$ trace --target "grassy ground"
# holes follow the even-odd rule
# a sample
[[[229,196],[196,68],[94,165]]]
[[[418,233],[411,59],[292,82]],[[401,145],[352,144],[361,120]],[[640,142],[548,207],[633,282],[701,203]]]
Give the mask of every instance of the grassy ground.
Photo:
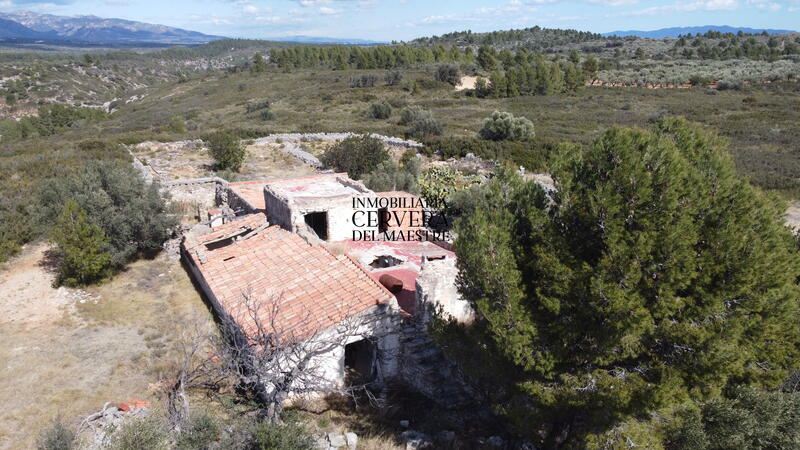
[[[584,88],[573,94],[495,99],[475,99],[445,83],[432,81],[430,70],[406,70],[400,86],[385,86],[382,82],[384,71],[373,71],[379,78],[376,88],[350,88],[349,78],[365,71],[298,70],[290,72],[272,70],[259,74],[215,71],[193,77],[184,82],[168,82],[142,92],[144,98],[123,105],[106,121],[80,126],[54,136],[0,144],[0,173],[9,175],[0,179],[0,261],[16,251],[18,244],[42,234],[28,219],[34,207],[16,192],[36,192],[43,181],[94,159],[126,158],[128,153],[116,143],[135,144],[146,140],[171,141],[201,137],[210,131],[221,129],[237,130],[242,137],[256,137],[275,132],[367,131],[402,137],[407,127],[399,125],[399,111],[410,104],[429,109],[444,125],[445,136],[475,136],[485,118],[495,110],[509,111],[533,120],[540,143],[567,141],[588,142],[608,128],[616,125],[645,127],[660,117],[678,115],[714,128],[730,139],[730,148],[740,172],[758,185],[794,199],[800,198],[800,95],[798,83],[775,84],[716,92],[704,89]],[[367,113],[372,101],[385,100],[394,105],[394,112],[388,120],[371,119]],[[270,101],[273,120],[262,120],[260,111],[247,114],[247,104]],[[175,125],[175,117],[183,119],[185,130]],[[414,80],[422,80],[416,90],[411,88]],[[195,155],[200,163],[203,155]]]
[[[736,91],[708,91],[704,88],[659,90],[639,88],[585,88],[568,95],[524,97],[505,99],[477,99],[458,93],[444,83],[432,83],[432,87],[413,94],[402,86],[379,86],[372,88],[349,88],[351,71],[306,71],[287,73],[273,71],[263,74],[218,74],[180,84],[164,85],[140,102],[125,105],[110,121],[78,134],[135,132],[167,140],[199,136],[211,129],[226,128],[246,129],[253,133],[313,131],[369,131],[401,136],[406,128],[398,125],[399,109],[406,105],[419,105],[434,112],[435,116],[445,123],[447,135],[474,136],[485,117],[495,110],[503,110],[525,116],[534,121],[539,138],[587,142],[610,126],[645,126],[663,116],[680,115],[717,129],[731,140],[731,149],[740,171],[762,187],[779,190],[792,196],[800,196],[800,148],[797,143],[800,139],[800,92],[795,84],[751,87]],[[389,120],[375,120],[367,116],[368,105],[378,99],[385,99],[397,107]],[[261,121],[257,114],[245,114],[246,103],[270,99],[275,120]],[[175,115],[185,117],[189,130],[185,133],[171,133],[164,125]],[[431,77],[425,71],[408,71],[405,80]]]
[[[0,339],[5,344],[0,350],[0,396],[0,449],[30,449],[38,431],[57,416],[69,421],[100,409],[105,402],[121,402],[133,397],[158,403],[157,389],[153,387],[174,358],[173,346],[183,329],[196,326],[212,327],[211,317],[180,263],[163,257],[136,262],[108,283],[82,291],[53,289],[48,282],[25,287],[24,292],[35,297],[17,307],[13,323],[6,314],[0,319]],[[0,275],[0,291],[12,293],[6,288],[33,274],[39,282],[53,277],[42,263],[44,244],[29,245],[21,254],[5,264]]]
[[[152,142],[138,144],[132,152],[143,164],[148,165],[158,181],[205,177],[215,173],[213,159],[206,148],[181,145],[162,145]],[[237,173],[228,172],[220,173],[230,181],[277,178],[289,176],[297,176],[315,173],[315,169],[283,150],[284,144],[269,143],[265,144],[252,144],[245,146],[248,153],[243,165]],[[301,147],[312,154],[320,155],[331,143],[317,142],[315,143],[302,143]]]

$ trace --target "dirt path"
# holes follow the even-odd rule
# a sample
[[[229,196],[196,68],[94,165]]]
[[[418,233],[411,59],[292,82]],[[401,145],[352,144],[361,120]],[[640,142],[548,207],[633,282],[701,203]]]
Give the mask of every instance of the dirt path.
[[[179,262],[163,257],[154,260],[137,262],[106,284],[82,290],[52,287],[53,274],[43,263],[47,246],[40,244],[26,247],[22,253],[0,269],[0,343],[0,406],[0,449],[27,449],[32,447],[40,429],[56,417],[73,420],[100,409],[105,402],[117,402],[132,398],[159,401],[153,386],[174,359],[173,346],[182,330],[196,322],[207,327],[213,327],[208,311]]]
[[[0,324],[18,324],[30,328],[44,327],[61,318],[65,310],[71,306],[76,292],[72,292],[66,288],[52,289],[54,274],[44,265],[45,253],[48,248],[47,244],[36,244],[26,249],[19,257],[7,264],[0,274],[0,290],[2,297],[0,304]]]

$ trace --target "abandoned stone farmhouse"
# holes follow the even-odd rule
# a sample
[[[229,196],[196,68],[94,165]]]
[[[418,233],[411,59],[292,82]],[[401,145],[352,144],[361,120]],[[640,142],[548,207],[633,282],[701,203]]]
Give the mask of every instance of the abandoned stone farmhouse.
[[[370,317],[347,331],[333,348],[313,360],[331,390],[345,385],[355,378],[380,385],[396,379],[435,399],[446,399],[450,406],[466,400],[460,383],[453,383],[455,368],[448,365],[425,332],[425,322],[431,309],[438,309],[460,321],[471,321],[471,308],[457,294],[455,256],[446,243],[419,240],[353,239],[354,232],[368,230],[381,238],[394,229],[413,230],[420,225],[407,221],[361,221],[361,216],[383,217],[415,208],[415,202],[377,201],[382,198],[414,198],[406,192],[375,193],[345,174],[331,173],[302,177],[218,184],[216,207],[209,210],[209,225],[185,235],[180,251],[193,277],[217,315],[245,331],[263,323],[304,340],[344,333],[342,324],[354,318]],[[263,306],[254,309],[246,307],[243,299],[258,300]],[[377,211],[365,211],[363,205],[390,205]]]

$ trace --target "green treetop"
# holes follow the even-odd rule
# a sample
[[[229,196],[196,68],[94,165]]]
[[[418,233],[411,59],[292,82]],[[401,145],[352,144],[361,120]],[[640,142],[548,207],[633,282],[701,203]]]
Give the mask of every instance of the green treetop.
[[[783,205],[754,188],[736,172],[723,140],[679,118],[660,121],[653,131],[617,128],[609,130],[587,148],[562,147],[551,172],[558,191],[547,194],[540,185],[522,180],[516,174],[506,172],[477,191],[472,208],[458,224],[455,246],[461,277],[460,293],[477,308],[478,321],[467,329],[452,325],[441,328],[442,341],[477,379],[488,381],[498,411],[511,419],[520,432],[551,447],[575,440],[582,433],[606,429],[622,420],[685,401],[715,398],[726,386],[744,384],[769,387],[778,384],[798,360],[798,263],[793,237],[782,223]]]
[[[59,272],[58,283],[70,286],[85,285],[102,278],[108,271],[108,267],[111,261],[111,255],[107,250],[109,242],[101,228],[89,221],[86,213],[75,200],[67,200],[51,232],[51,239],[57,246],[56,251],[60,260],[58,268]]]

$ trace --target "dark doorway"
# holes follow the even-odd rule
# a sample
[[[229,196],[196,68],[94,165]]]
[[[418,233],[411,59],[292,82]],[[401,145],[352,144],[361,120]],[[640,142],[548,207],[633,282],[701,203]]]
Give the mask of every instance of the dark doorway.
[[[390,214],[387,208],[380,208],[378,211],[378,229],[379,233],[383,233],[388,231],[389,226]]]
[[[345,362],[344,360],[345,378],[349,384],[363,384],[372,381],[375,376],[375,359],[376,353],[374,343],[369,340],[365,339],[345,345]]]
[[[321,240],[327,241],[328,237],[328,221],[327,212],[312,212],[314,213],[305,214],[304,216],[305,222],[316,234]]]

